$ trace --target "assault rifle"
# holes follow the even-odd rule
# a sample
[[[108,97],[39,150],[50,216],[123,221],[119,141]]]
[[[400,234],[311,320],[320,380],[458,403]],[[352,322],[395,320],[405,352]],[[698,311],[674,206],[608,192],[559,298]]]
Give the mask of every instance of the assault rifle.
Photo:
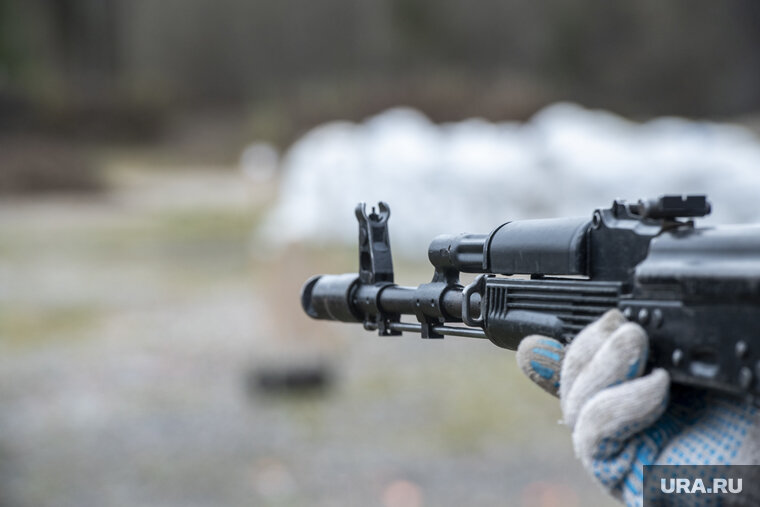
[[[382,337],[415,331],[425,338],[441,338],[446,335],[485,338],[502,348],[515,349],[524,336],[541,333],[569,344],[579,331],[611,308],[618,308],[626,318],[643,326],[650,338],[649,366],[666,368],[674,383],[701,387],[760,401],[760,225],[696,227],[692,219],[710,214],[711,207],[705,196],[669,196],[635,202],[615,201],[610,208],[595,210],[591,217],[543,219],[506,222],[487,234],[442,235],[431,241],[427,254],[435,270],[432,281],[414,288],[395,285],[388,230],[389,206],[382,202],[368,214],[364,202],[355,207],[359,226],[359,273],[338,275],[317,275],[308,280],[301,291],[301,304],[312,318],[363,323],[366,330],[376,330]],[[480,273],[471,284],[464,286],[458,281],[460,273]],[[401,321],[401,315],[415,316],[416,322]]]

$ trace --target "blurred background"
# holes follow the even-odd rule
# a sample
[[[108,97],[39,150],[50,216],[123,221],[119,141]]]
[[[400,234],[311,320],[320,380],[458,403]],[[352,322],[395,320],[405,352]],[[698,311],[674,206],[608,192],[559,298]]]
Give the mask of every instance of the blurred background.
[[[513,354],[473,339],[423,340],[411,335],[383,340],[357,327],[307,320],[298,303],[299,286],[311,274],[349,272],[357,268],[353,207],[358,200],[389,202],[398,283],[413,285],[429,281],[426,246],[437,233],[484,232],[510,219],[588,213],[618,197],[636,199],[671,192],[706,192],[713,198],[713,223],[757,221],[760,173],[760,4],[751,0],[640,2],[489,0],[342,0],[271,2],[235,0],[0,0],[0,506],[365,506],[402,507],[478,505],[565,506],[614,505],[580,470],[555,401],[539,392],[516,369]]]

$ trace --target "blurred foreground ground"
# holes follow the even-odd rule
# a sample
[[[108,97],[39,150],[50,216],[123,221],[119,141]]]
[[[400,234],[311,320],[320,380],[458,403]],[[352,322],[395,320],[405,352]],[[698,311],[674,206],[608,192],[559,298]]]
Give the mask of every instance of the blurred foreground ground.
[[[384,506],[384,507],[525,505],[550,506],[615,505],[599,492],[574,458],[566,428],[557,424],[558,407],[517,372],[512,354],[485,342],[458,338],[426,342],[409,335],[384,340],[351,326],[308,323],[297,305],[300,275],[284,278],[285,288],[275,288],[278,277],[267,271],[278,262],[251,255],[250,231],[273,190],[271,187],[253,188],[235,171],[147,171],[126,164],[108,172],[111,192],[89,197],[14,198],[0,202],[0,505],[43,506]],[[317,349],[336,370],[333,388],[321,394],[275,397],[246,390],[246,379],[253,368],[298,349],[296,343],[313,355],[308,336],[284,336],[294,329],[314,329],[315,335],[337,333]],[[334,272],[354,269],[353,250],[315,262],[290,254],[304,271],[329,266]],[[403,265],[404,284],[427,281],[430,269]],[[288,273],[288,266],[276,266],[276,272]],[[274,306],[280,314],[265,315]]]

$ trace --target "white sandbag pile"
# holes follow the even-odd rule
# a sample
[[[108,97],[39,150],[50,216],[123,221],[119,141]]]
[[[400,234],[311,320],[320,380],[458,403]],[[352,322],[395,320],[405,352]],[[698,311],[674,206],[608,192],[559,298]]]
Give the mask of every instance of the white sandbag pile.
[[[279,198],[258,234],[282,246],[295,242],[339,242],[353,246],[358,232],[353,212],[356,202],[388,201],[393,211],[390,228],[394,251],[419,257],[435,234],[486,231],[507,220],[557,216],[590,215],[594,207],[607,206],[617,197],[633,200],[669,193],[708,193],[714,207],[709,223],[760,221],[760,141],[747,129],[732,125],[664,118],[638,124],[607,112],[587,110],[571,103],[548,106],[526,123],[493,123],[477,119],[438,126],[411,109],[392,109],[360,123],[332,122],[314,129],[293,145],[284,158]]]

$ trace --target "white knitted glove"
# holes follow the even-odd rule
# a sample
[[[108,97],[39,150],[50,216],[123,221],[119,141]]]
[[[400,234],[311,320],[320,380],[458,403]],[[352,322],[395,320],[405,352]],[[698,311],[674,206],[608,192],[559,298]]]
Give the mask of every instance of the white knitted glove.
[[[567,349],[557,341],[543,336],[529,336],[520,343],[517,353],[518,365],[536,384],[560,399],[564,425],[570,426],[575,451],[584,466],[606,490],[629,506],[642,506],[643,466],[650,464],[703,465],[760,464],[760,414],[752,405],[699,390],[670,385],[669,373],[659,368],[643,376],[648,354],[648,339],[644,330],[636,324],[627,321],[619,311],[612,310],[579,333]]]

